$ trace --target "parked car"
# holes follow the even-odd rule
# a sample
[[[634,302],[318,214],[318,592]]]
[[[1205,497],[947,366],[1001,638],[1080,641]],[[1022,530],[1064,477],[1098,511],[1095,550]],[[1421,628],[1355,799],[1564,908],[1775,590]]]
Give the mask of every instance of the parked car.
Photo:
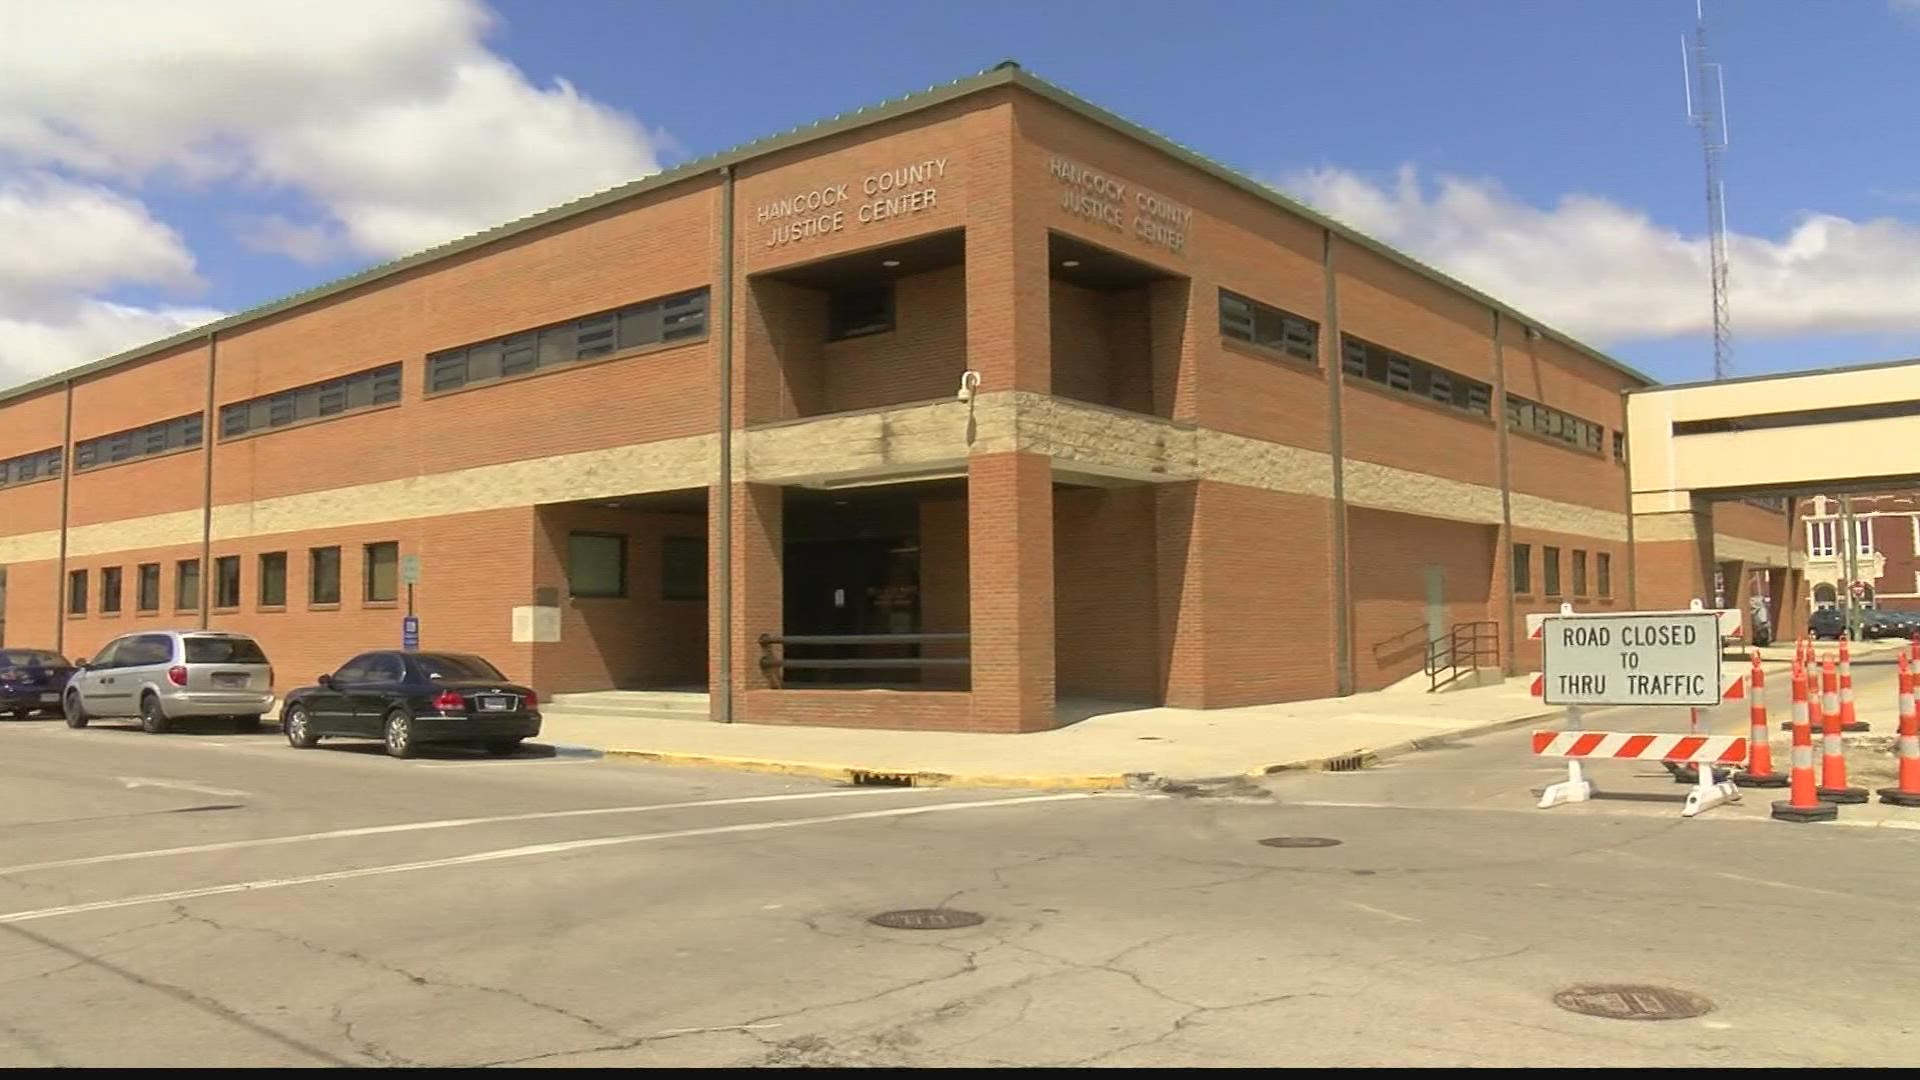
[[[1845,631],[1847,626],[1846,613],[1839,608],[1823,608],[1813,612],[1808,621],[1808,632],[1813,638],[1830,640],[1839,638]]]
[[[16,718],[25,719],[36,712],[59,712],[62,693],[72,672],[72,665],[56,651],[23,648],[0,648],[0,714],[10,713]]]
[[[1884,610],[1869,610],[1862,614],[1862,636],[1868,638],[1908,638],[1920,630],[1920,613]]]
[[[80,729],[96,718],[138,717],[144,731],[155,734],[167,732],[173,721],[190,718],[230,718],[241,728],[253,726],[273,707],[273,669],[257,641],[243,634],[217,631],[143,631],[112,639],[90,661],[80,660],[61,698],[68,726]]]
[[[282,726],[290,746],[302,749],[314,747],[322,737],[381,738],[389,755],[400,758],[414,757],[423,744],[465,743],[478,745],[496,756],[513,754],[525,739],[539,734],[541,722],[536,692],[511,681],[483,657],[459,653],[379,651],[356,656],[331,675],[321,675],[316,685],[288,692],[282,711]]]

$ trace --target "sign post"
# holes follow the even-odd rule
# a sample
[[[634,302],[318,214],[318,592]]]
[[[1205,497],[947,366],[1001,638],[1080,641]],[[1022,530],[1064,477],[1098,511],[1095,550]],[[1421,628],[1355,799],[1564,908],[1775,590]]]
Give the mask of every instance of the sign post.
[[[420,623],[415,613],[415,587],[420,577],[421,561],[419,555],[407,555],[402,557],[400,564],[400,574],[407,590],[407,612],[402,625],[402,639],[403,651],[418,651]]]
[[[1542,647],[1540,690],[1544,704],[1567,707],[1567,732],[1584,732],[1583,709],[1599,706],[1669,707],[1690,709],[1689,739],[1682,745],[1653,736],[1598,735],[1552,751],[1568,758],[1568,778],[1545,788],[1540,807],[1591,800],[1594,788],[1581,771],[1582,756],[1640,756],[1658,752],[1664,760],[1684,752],[1677,760],[1698,760],[1697,709],[1721,705],[1724,689],[1722,666],[1722,612],[1705,609],[1697,599],[1688,610],[1620,613],[1576,613],[1566,604],[1558,614],[1541,617],[1540,636]],[[1715,783],[1710,761],[1698,768],[1698,785],[1688,794],[1685,817],[1740,797],[1731,781]]]

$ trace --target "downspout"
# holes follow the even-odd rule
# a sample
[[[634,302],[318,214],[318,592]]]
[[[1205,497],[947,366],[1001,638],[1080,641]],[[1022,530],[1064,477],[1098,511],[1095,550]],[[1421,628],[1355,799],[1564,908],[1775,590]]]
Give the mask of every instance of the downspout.
[[[1505,599],[1501,637],[1503,674],[1510,676],[1515,674],[1517,643],[1516,639],[1517,603],[1515,596],[1514,553],[1517,545],[1513,530],[1509,432],[1506,420],[1507,381],[1504,354],[1504,329],[1506,321],[1499,310],[1492,311],[1493,320],[1492,335],[1495,387],[1490,408],[1496,431],[1496,455],[1501,504],[1502,538],[1506,546],[1503,563],[1507,571],[1503,591]]]
[[[721,167],[720,265],[715,300],[718,322],[719,383],[718,388],[718,475],[717,494],[721,502],[715,521],[717,537],[717,582],[719,595],[717,665],[720,676],[713,688],[718,695],[717,709],[711,714],[718,723],[734,722],[733,682],[733,541],[732,518],[734,496],[732,453],[733,407],[732,302],[734,267],[734,175],[732,163]]]
[[[1330,229],[1323,229],[1324,322],[1326,330],[1322,347],[1324,374],[1328,384],[1329,452],[1331,467],[1331,547],[1333,616],[1337,695],[1345,697],[1354,693],[1347,512],[1344,488],[1343,420],[1342,390],[1343,375],[1335,257],[1335,237]]]
[[[213,576],[211,561],[211,534],[213,479],[213,455],[217,425],[214,413],[217,331],[207,334],[207,354],[205,398],[202,429],[203,447],[203,480],[202,533],[199,563],[199,627],[206,630],[210,625],[210,587]]]
[[[1632,470],[1633,451],[1631,439],[1630,396],[1622,395],[1627,398],[1623,402],[1623,454],[1622,467],[1626,514],[1627,551],[1626,556],[1626,593],[1629,610],[1637,610],[1637,548],[1635,524],[1636,518],[1633,495]]]
[[[70,378],[63,381],[64,395],[63,437],[61,451],[61,482],[58,567],[55,584],[56,597],[54,646],[56,652],[65,653],[64,628],[67,618],[67,587],[68,537],[71,475],[73,471],[72,448],[73,382]]]

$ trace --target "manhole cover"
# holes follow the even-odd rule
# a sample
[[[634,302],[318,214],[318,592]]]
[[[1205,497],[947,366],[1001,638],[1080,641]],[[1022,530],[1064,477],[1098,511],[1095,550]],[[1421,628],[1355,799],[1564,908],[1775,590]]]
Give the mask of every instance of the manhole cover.
[[[1307,836],[1277,836],[1262,839],[1257,842],[1262,845],[1277,848],[1321,848],[1339,845],[1343,842],[1335,838]]]
[[[947,930],[981,925],[985,918],[977,913],[957,909],[933,908],[929,909],[908,909],[884,912],[871,916],[869,922],[883,927],[905,930]]]
[[[1703,996],[1674,988],[1646,985],[1589,985],[1573,987],[1556,993],[1553,999],[1556,1005],[1568,1011],[1603,1018],[1625,1020],[1671,1020],[1698,1017],[1712,1010],[1713,1003]]]

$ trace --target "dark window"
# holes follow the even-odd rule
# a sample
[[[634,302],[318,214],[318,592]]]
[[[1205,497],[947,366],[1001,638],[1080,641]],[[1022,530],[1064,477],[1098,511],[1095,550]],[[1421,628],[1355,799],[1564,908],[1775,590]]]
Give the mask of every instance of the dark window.
[[[575,597],[600,598],[626,597],[626,580],[627,538],[617,534],[575,532],[568,535],[568,575],[570,594]]]
[[[144,634],[139,636],[123,640],[114,655],[115,666],[123,668],[173,663],[174,657],[173,639],[166,634]]]
[[[1611,597],[1611,575],[1610,570],[1611,558],[1609,553],[1602,552],[1595,554],[1597,595],[1603,597]]]
[[[177,565],[175,598],[177,611],[197,611],[200,607],[200,562],[196,559],[178,561]]]
[[[895,326],[893,286],[891,282],[838,289],[831,294],[829,302],[829,340],[837,340],[891,331]]]
[[[369,683],[384,684],[400,683],[404,678],[404,665],[398,657],[391,654],[381,654],[372,658],[368,663],[365,670],[364,681]]]
[[[494,680],[505,681],[505,676],[486,660],[477,656],[457,654],[438,654],[425,653],[413,655],[412,659],[426,678],[457,681],[470,680]]]
[[[1617,462],[1626,462],[1626,437],[1624,432],[1614,431],[1612,435],[1612,448],[1613,460]]]
[[[185,661],[191,663],[268,664],[268,659],[258,644],[251,638],[236,635],[232,636],[188,636],[183,639],[185,648]]]
[[[1543,588],[1545,596],[1556,597],[1561,595],[1559,558],[1560,548],[1553,546],[1542,546]]]
[[[220,410],[220,434],[223,439],[290,424],[298,420],[329,416],[399,401],[401,394],[402,364],[394,363],[342,377],[222,406]]]
[[[215,589],[214,606],[218,608],[234,608],[239,606],[241,601],[241,565],[239,556],[219,556],[215,563]]]
[[[707,541],[703,536],[670,536],[663,539],[663,565],[662,598],[669,600],[704,600],[707,596]]]
[[[1506,403],[1506,418],[1509,429],[1528,432],[1564,443],[1597,455],[1603,453],[1603,437],[1606,429],[1601,425],[1509,393]]]
[[[1316,360],[1318,325],[1311,320],[1222,289],[1219,293],[1219,324],[1221,336],[1243,341],[1311,362]]]
[[[0,667],[28,668],[33,667],[65,667],[70,666],[65,658],[59,654],[50,651],[29,649],[9,649],[0,651]]]
[[[398,589],[398,546],[396,542],[380,542],[366,545],[364,551],[364,600],[372,602],[396,601]]]
[[[259,596],[258,603],[264,607],[275,607],[284,606],[286,602],[286,583],[287,559],[285,551],[260,554],[258,566]]]
[[[340,600],[340,547],[334,546],[310,549],[310,604],[337,604]]]
[[[1512,549],[1512,569],[1513,591],[1518,594],[1527,594],[1531,592],[1531,547],[1526,544],[1513,544]]]
[[[1571,563],[1572,573],[1573,594],[1577,597],[1583,597],[1587,595],[1587,554],[1584,550],[1575,549],[1572,553],[1572,559]]]
[[[332,676],[336,682],[344,684],[356,684],[366,681],[367,671],[380,654],[370,653],[355,657],[338,669]]]
[[[88,603],[89,574],[86,569],[69,571],[68,598],[68,614],[78,615],[87,613]]]
[[[1365,380],[1425,399],[1484,416],[1490,416],[1491,386],[1373,343],[1347,335],[1342,335],[1342,371],[1347,378]]]
[[[101,584],[100,611],[104,614],[114,614],[121,612],[122,586],[122,567],[108,567],[101,570]]]
[[[74,447],[74,468],[81,471],[198,445],[202,442],[203,417],[198,413],[129,430],[81,441]]]
[[[0,487],[57,477],[61,474],[63,455],[61,450],[57,448],[0,460]]]
[[[441,392],[654,344],[695,339],[706,334],[708,290],[704,288],[544,327],[427,355],[425,384],[428,394]],[[398,395],[397,370],[393,392]]]
[[[158,563],[139,564],[137,569],[136,598],[137,610],[144,612],[158,611],[160,605],[161,580],[160,575],[161,567]]]

